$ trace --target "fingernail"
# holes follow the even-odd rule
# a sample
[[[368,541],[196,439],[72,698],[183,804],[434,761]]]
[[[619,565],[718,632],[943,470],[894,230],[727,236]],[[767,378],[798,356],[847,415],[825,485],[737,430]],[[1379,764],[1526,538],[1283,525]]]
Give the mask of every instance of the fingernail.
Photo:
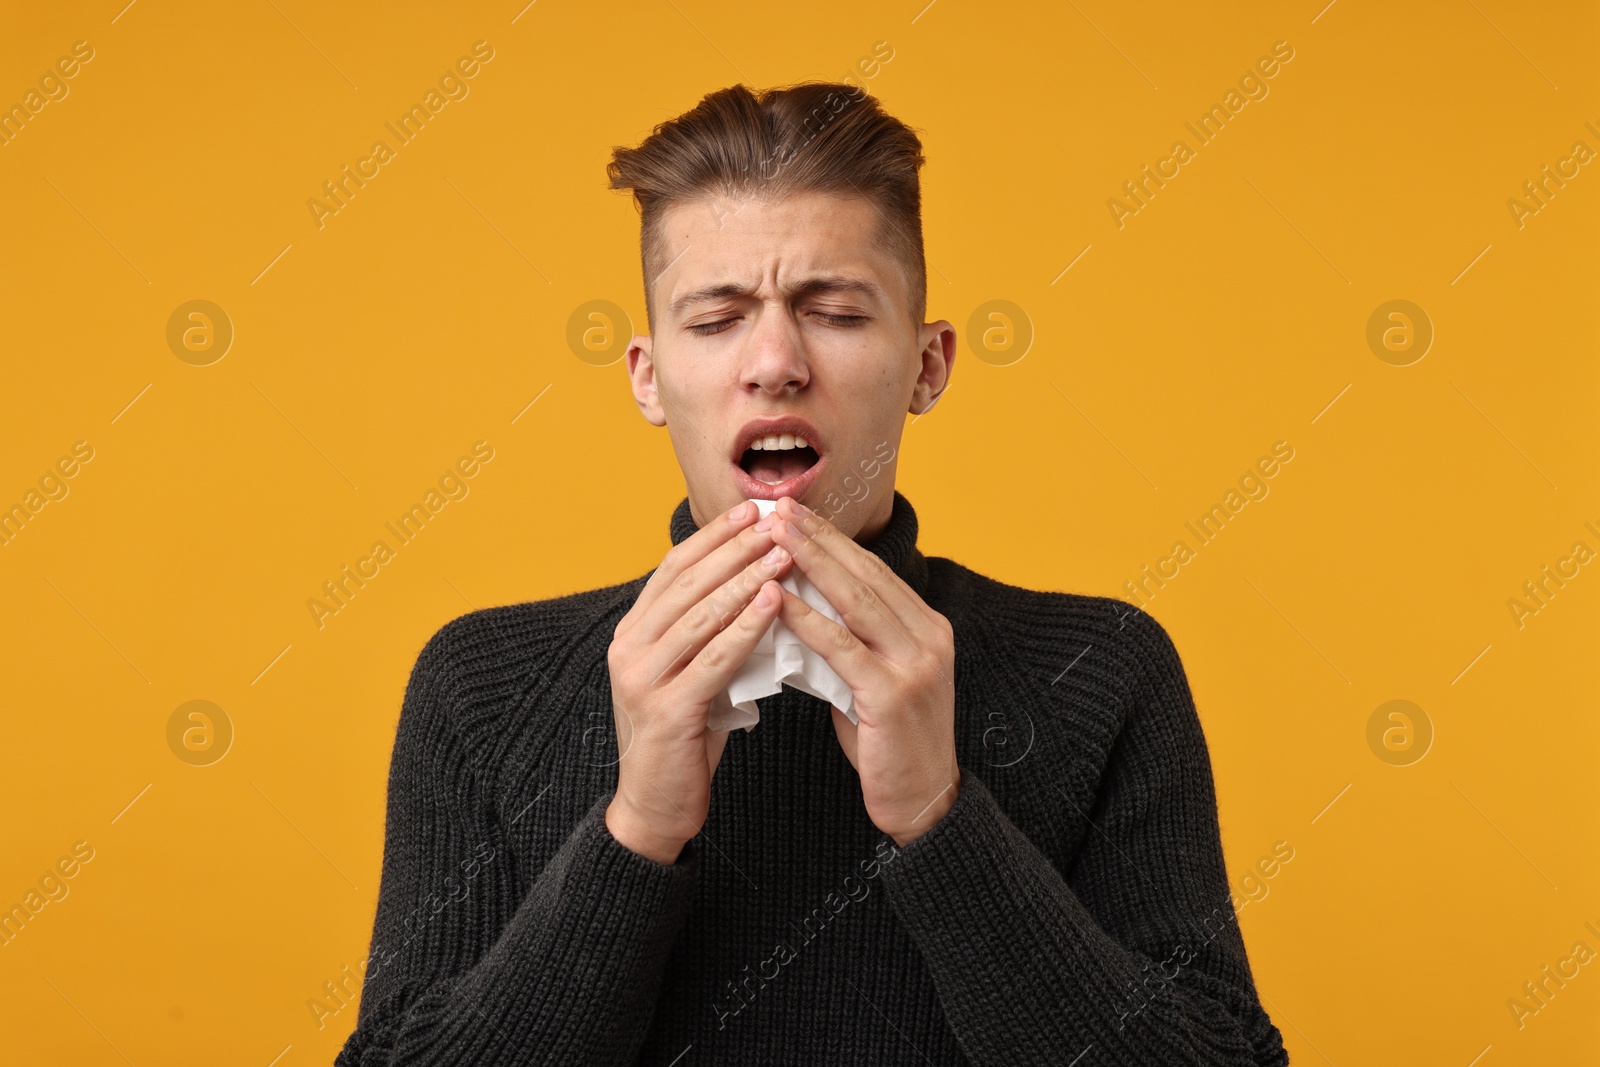
[[[772,521],[772,517],[769,515],[764,517],[754,525],[753,529],[759,532],[763,532],[771,528]]]
[[[786,550],[780,546],[776,546],[763,557],[761,562],[769,569],[775,569],[787,556]]]
[[[744,520],[748,513],[749,502],[747,501],[734,507],[728,512],[728,516],[731,521],[736,523]]]
[[[789,520],[785,519],[784,526],[790,535],[798,538],[806,536],[802,530]]]

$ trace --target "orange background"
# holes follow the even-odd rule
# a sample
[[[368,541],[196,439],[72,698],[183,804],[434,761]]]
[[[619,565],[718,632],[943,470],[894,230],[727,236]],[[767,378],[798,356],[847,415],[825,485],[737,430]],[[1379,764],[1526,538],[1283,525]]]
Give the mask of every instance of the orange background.
[[[356,1020],[353,1003],[318,1023],[307,1003],[365,958],[378,883],[389,750],[409,667],[429,634],[462,612],[629,579],[656,565],[683,485],[667,440],[636,414],[620,363],[568,347],[573,310],[606,299],[643,321],[633,207],[603,182],[607,155],[722,85],[841,77],[886,42],[866,87],[925,135],[930,310],[963,336],[951,392],[904,432],[900,487],[918,508],[925,549],[1013,583],[1113,596],[1157,561],[1279,440],[1295,457],[1148,602],[1182,651],[1213,754],[1229,866],[1258,986],[1298,1064],[1576,1064],[1600,1059],[1600,964],[1590,962],[1519,1026],[1507,1002],[1582,942],[1600,952],[1600,875],[1594,818],[1597,566],[1591,562],[1520,626],[1507,603],[1581,541],[1600,551],[1595,419],[1598,174],[1592,161],[1521,225],[1506,202],[1582,142],[1600,151],[1594,5],[1505,3],[1222,5],[816,3],[781,14],[746,3],[380,5],[111,3],[18,7],[0,38],[0,103],[18,102],[82,39],[94,55],[0,152],[0,196],[9,207],[0,276],[6,397],[0,505],[19,503],[79,440],[94,453],[0,552],[6,695],[0,907],[18,903],[81,840],[93,854],[0,953],[0,1020],[9,1059],[87,1064],[329,1063]],[[480,440],[494,449],[468,488],[320,629],[306,605]],[[480,39],[494,57],[320,229],[306,203],[356,161]],[[1294,57],[1120,229],[1107,202],[1157,160],[1279,40]],[[1436,333],[1422,359],[1397,367],[1368,347],[1368,318],[1396,298],[1417,304]],[[197,298],[222,308],[235,334],[223,358],[193,366],[166,339],[173,311]],[[223,755],[168,725],[194,699],[215,704],[233,735]],[[1034,335],[1027,351],[973,348],[973,313],[998,299],[1021,315],[985,323]],[[1391,699],[1414,703],[1409,729],[1369,745],[1368,720]],[[1243,879],[1282,840],[1295,850],[1269,881]]]

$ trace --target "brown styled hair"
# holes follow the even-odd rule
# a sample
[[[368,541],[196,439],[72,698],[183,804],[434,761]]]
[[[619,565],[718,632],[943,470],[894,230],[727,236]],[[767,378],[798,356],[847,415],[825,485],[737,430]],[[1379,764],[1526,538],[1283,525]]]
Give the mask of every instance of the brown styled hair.
[[[921,142],[911,127],[888,114],[864,88],[846,83],[811,82],[753,92],[742,84],[707,94],[695,108],[657,126],[637,148],[615,147],[607,170],[610,188],[631,190],[641,216],[640,240],[647,313],[653,330],[652,282],[670,265],[659,222],[666,207],[705,196],[780,198],[802,190],[863,197],[876,206],[882,219],[878,236],[904,266],[910,290],[913,324],[920,325],[926,313],[926,272],[921,229],[919,169],[924,161]]]

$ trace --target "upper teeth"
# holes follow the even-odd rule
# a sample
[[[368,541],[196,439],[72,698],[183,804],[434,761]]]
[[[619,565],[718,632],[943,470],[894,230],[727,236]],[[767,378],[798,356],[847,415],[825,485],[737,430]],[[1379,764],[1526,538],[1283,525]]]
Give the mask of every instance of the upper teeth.
[[[755,439],[748,447],[754,450],[773,450],[809,447],[808,442],[802,437],[790,434],[775,434]]]

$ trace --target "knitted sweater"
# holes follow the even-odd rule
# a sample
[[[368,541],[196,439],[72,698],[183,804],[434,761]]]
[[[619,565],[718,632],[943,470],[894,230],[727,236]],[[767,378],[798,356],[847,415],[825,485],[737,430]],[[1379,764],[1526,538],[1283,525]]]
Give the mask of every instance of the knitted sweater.
[[[659,863],[616,842],[603,819],[619,773],[606,654],[616,626],[650,576],[587,592],[471,612],[442,626],[422,648],[405,691],[393,749],[380,889],[357,1021],[335,1065],[749,1064],[1090,1065],[1286,1065],[1280,1033],[1261,1007],[1230,897],[1207,747],[1175,645],[1154,618],[1116,599],[1017,588],[916,549],[917,516],[898,491],[888,527],[867,545],[954,626],[958,797],[942,819],[902,848],[872,823],[823,701],[790,688],[762,701],[759,726],[732,732],[712,783],[708,821],[672,864]],[[685,498],[669,521],[674,544],[697,529]]]

